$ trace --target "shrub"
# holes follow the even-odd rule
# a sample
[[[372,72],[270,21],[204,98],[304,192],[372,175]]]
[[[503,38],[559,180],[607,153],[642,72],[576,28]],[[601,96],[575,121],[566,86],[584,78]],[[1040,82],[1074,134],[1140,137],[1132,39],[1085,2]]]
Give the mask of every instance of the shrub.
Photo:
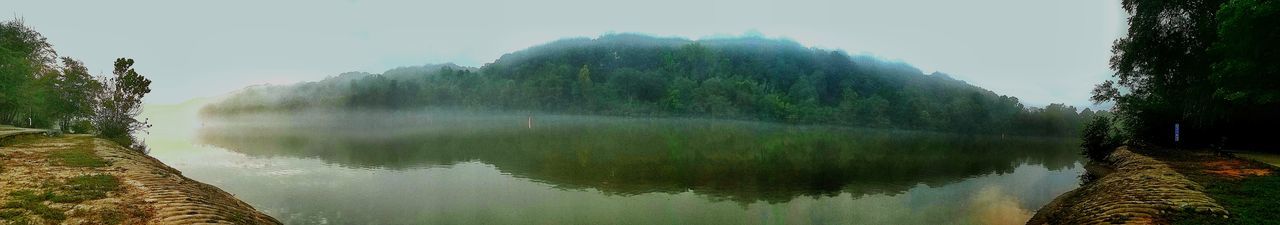
[[[80,134],[90,134],[96,132],[92,120],[79,120],[71,123],[68,128],[69,133]]]
[[[1115,149],[1121,143],[1112,130],[1112,118],[1108,116],[1098,116],[1087,123],[1082,133],[1082,154],[1091,160],[1097,161],[1101,161]]]

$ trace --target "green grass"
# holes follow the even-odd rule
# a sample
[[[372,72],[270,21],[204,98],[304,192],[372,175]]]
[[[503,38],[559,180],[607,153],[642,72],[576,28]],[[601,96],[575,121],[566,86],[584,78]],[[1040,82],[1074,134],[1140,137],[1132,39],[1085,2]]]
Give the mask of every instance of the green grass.
[[[1176,224],[1270,224],[1280,220],[1280,193],[1280,175],[1273,174],[1268,176],[1245,178],[1241,180],[1222,180],[1206,185],[1206,194],[1215,199],[1231,213],[1230,217],[1225,219],[1200,215],[1188,212],[1178,214],[1175,218]]]
[[[9,196],[13,197],[14,199],[7,202],[0,208],[5,209],[21,209],[47,220],[59,221],[65,219],[65,215],[61,210],[53,209],[42,203],[54,196],[51,192],[36,193],[36,191],[28,190],[20,190],[18,191],[10,192]]]
[[[36,191],[30,190],[21,190],[17,191],[11,192],[8,195],[16,199],[14,201],[20,201],[39,202],[47,200],[53,195],[52,192],[42,192],[37,194]]]
[[[53,196],[50,200],[62,203],[74,203],[89,200],[105,198],[107,192],[114,191],[119,188],[119,183],[118,179],[110,175],[86,175],[73,178],[69,180],[64,188],[64,193]]]
[[[85,148],[81,147],[93,146],[88,144],[78,144],[75,148],[51,152],[49,156],[55,159],[63,166],[80,167],[103,167],[109,164],[102,158],[95,155],[91,147]]]
[[[0,209],[0,219],[7,221],[9,225],[27,225],[32,223],[29,220],[24,214],[22,210],[18,209]]]
[[[0,219],[10,220],[14,220],[18,218],[19,217],[23,216],[23,212],[19,210],[13,209],[2,209],[4,210],[0,210]]]
[[[88,200],[101,199],[106,197],[107,192],[118,190],[120,184],[118,179],[110,175],[86,175],[71,178],[56,191],[47,190],[42,192],[34,190],[20,190],[7,193],[12,199],[0,206],[0,219],[8,220],[13,224],[23,224],[26,220],[23,212],[38,216],[48,221],[60,221],[65,219],[66,215],[60,210],[52,208],[44,203],[48,201],[62,203],[76,203]],[[104,214],[102,219],[107,221],[114,220],[118,221],[123,219],[119,215],[111,214]]]

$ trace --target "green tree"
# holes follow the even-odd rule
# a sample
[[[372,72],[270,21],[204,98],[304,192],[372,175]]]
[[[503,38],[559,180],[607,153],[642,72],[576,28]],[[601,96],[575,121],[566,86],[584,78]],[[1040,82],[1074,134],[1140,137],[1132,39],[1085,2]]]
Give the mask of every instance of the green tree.
[[[1095,102],[1115,101],[1117,120],[1126,133],[1139,141],[1160,144],[1171,144],[1174,124],[1181,124],[1182,143],[1191,145],[1225,144],[1251,145],[1270,141],[1266,134],[1280,124],[1280,88],[1280,64],[1280,45],[1275,40],[1280,37],[1280,28],[1274,25],[1280,18],[1280,4],[1273,0],[1184,0],[1168,1],[1146,0],[1127,0],[1122,3],[1130,15],[1128,35],[1115,43],[1111,64],[1117,79],[1099,84],[1093,91]]]
[[[800,76],[790,87],[787,92],[791,101],[793,109],[788,117],[788,121],[813,121],[818,107],[818,90],[816,87],[816,81],[809,76]]]
[[[1114,82],[1105,82],[1095,87],[1093,100],[1097,102],[1114,101],[1119,114],[1129,128],[1145,141],[1156,143],[1171,143],[1173,124],[1181,122],[1187,134],[1206,134],[1221,117],[1217,101],[1213,97],[1213,89],[1209,82],[1213,60],[1208,50],[1209,46],[1217,40],[1217,24],[1215,15],[1225,0],[1123,0],[1122,5],[1131,16],[1128,21],[1129,28],[1126,36],[1116,41],[1112,51],[1111,66],[1116,72]],[[1202,135],[1185,135],[1191,137],[1204,139]]]
[[[1218,12],[1219,25],[1217,30],[1220,40],[1214,43],[1211,50],[1223,58],[1212,66],[1214,70],[1212,79],[1217,88],[1214,92],[1214,96],[1239,105],[1267,105],[1274,106],[1280,102],[1280,66],[1280,26],[1276,26],[1280,19],[1280,1],[1270,0],[1232,0]]]
[[[80,125],[78,129],[72,130],[73,124],[83,124],[79,122],[88,120],[94,113],[94,107],[97,103],[95,94],[101,92],[102,84],[89,74],[88,70],[81,62],[68,57],[62,57],[63,65],[53,84],[56,97],[51,105],[56,108],[58,121],[63,132],[75,132],[82,133],[90,131],[91,127]]]
[[[579,70],[577,74],[577,78],[579,85],[579,91],[581,95],[582,99],[586,100],[590,105],[593,101],[594,97],[592,93],[594,83],[593,82],[590,73],[590,71],[586,65],[583,65]]]
[[[24,24],[22,19],[0,23],[0,123],[32,125],[32,118],[41,116],[43,95],[47,93],[47,86],[36,83],[39,76],[50,72],[57,55],[50,45],[42,35]]]
[[[1082,154],[1091,160],[1102,162],[1119,144],[1118,140],[1114,140],[1112,132],[1111,118],[1106,116],[1100,116],[1094,118],[1085,125],[1082,134]]]
[[[141,113],[142,98],[151,91],[150,86],[151,81],[139,74],[132,68],[135,60],[126,58],[118,58],[114,64],[113,76],[104,82],[103,92],[99,93],[98,98],[100,102],[96,112],[95,124],[100,135],[110,140],[116,141],[122,145],[129,146],[141,151],[145,151],[145,145],[136,141],[132,134],[139,131],[143,131],[151,126],[145,121],[136,120],[137,115]]]
[[[1224,138],[1215,144],[1256,145],[1270,145],[1274,128],[1280,126],[1280,119],[1275,115],[1280,115],[1280,40],[1280,28],[1277,24],[1280,19],[1280,1],[1270,0],[1232,0],[1223,6],[1218,13],[1219,26],[1217,32],[1220,38],[1210,49],[1220,60],[1213,64],[1213,70],[1211,79],[1214,89],[1213,96],[1225,102],[1221,109],[1225,109],[1219,126],[1229,129],[1219,129]]]

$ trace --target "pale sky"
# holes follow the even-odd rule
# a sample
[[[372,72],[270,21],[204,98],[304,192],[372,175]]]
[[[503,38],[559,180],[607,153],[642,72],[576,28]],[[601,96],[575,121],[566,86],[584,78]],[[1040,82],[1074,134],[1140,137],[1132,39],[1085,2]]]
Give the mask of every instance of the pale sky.
[[[94,73],[107,74],[116,57],[135,58],[137,71],[153,80],[152,93],[145,98],[148,103],[175,103],[196,97],[217,96],[252,84],[283,84],[315,80],[349,71],[381,72],[394,67],[449,62],[478,67],[507,53],[558,39],[573,37],[594,37],[608,33],[636,33],[697,39],[705,37],[759,32],[767,37],[792,39],[804,45],[877,56],[907,62],[927,72],[940,71],[1001,94],[1016,96],[1029,106],[1060,102],[1087,107],[1090,88],[1112,74],[1107,64],[1112,41],[1123,34],[1125,15],[1118,0],[992,0],[970,1],[938,0],[730,0],[712,1],[666,0],[603,1],[583,0],[521,1],[517,0],[415,1],[80,1],[45,0],[6,2],[0,11],[6,20],[19,17],[47,37],[61,55],[83,60]]]

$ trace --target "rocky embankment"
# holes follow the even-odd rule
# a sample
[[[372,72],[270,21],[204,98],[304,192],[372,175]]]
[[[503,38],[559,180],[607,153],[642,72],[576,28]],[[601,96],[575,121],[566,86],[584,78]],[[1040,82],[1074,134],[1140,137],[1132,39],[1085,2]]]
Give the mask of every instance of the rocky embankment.
[[[0,143],[0,207],[0,224],[279,224],[281,223],[214,186],[198,182],[182,176],[180,172],[143,153],[122,147],[112,142],[86,135],[66,135],[58,137],[48,137],[30,132],[17,133],[0,130],[1,139],[8,139]]]
[[[1164,224],[1173,213],[1196,213],[1224,217],[1229,216],[1227,211],[1213,199],[1206,195],[1202,186],[1170,168],[1166,163],[1132,151],[1127,147],[1120,147],[1106,158],[1112,171],[1077,189],[1063,194],[1039,210],[1028,223],[1036,225],[1046,224]]]

